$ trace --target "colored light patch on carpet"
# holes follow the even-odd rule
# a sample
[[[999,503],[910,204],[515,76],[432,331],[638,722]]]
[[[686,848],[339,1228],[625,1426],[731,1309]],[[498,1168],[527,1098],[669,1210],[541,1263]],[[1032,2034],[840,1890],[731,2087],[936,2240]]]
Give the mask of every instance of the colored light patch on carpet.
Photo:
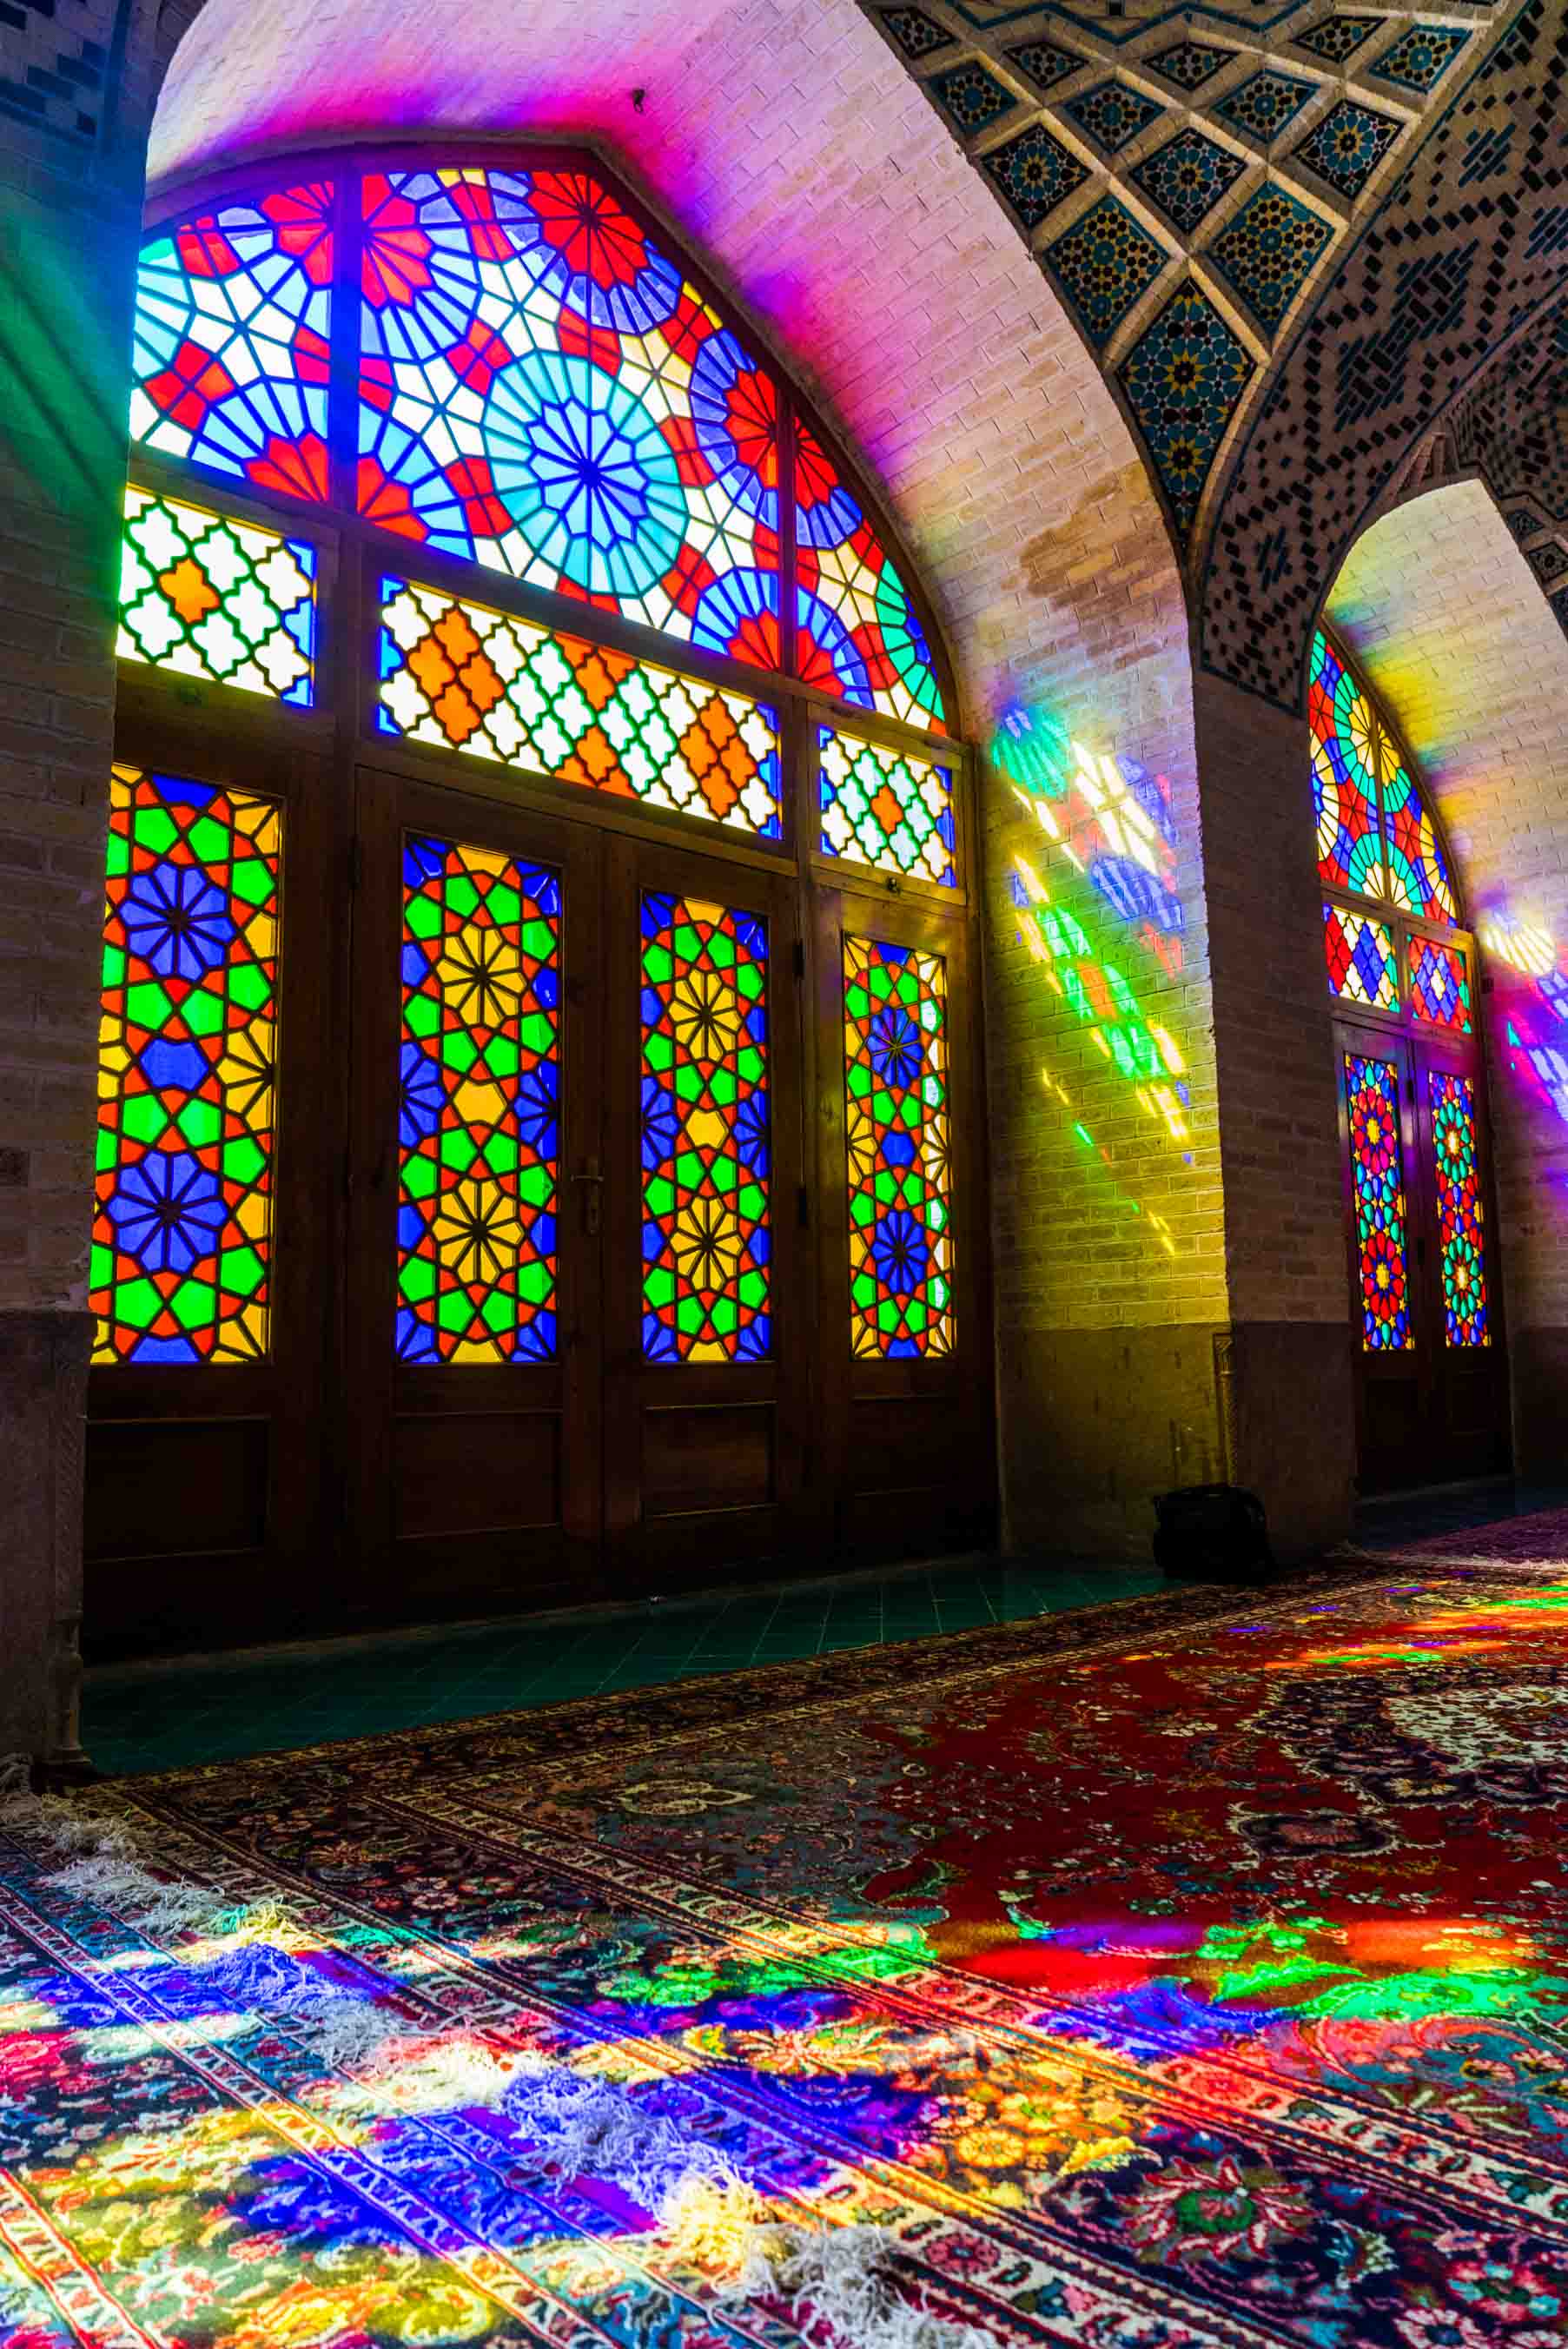
[[[24,1808],[0,1825],[0,2305],[27,2344],[163,2339],[218,2349],[416,2341],[965,2349],[1063,2339],[1135,2349],[1264,2343],[1312,2349],[1542,2349],[1568,2307],[1568,1978],[1563,1871],[1568,1645],[1563,1575],[1453,1568],[1398,1585],[1354,1565],[1247,1601],[1200,1589],[1037,1622],[98,1790],[87,1808],[124,1835],[123,1848],[55,1849],[59,1815]],[[1498,1623],[1490,1651],[1358,1673],[1308,1661],[1315,1646],[1392,1650]]]

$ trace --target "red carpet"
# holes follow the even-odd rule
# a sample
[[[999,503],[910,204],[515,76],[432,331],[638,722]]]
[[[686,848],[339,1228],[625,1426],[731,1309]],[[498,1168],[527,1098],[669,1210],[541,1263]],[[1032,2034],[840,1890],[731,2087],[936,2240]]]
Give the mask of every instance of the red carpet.
[[[1373,1578],[1326,1574],[1248,1605],[1209,1591],[518,1717],[134,1784],[97,1806],[128,1822],[132,1852],[67,1877],[46,1816],[18,1816],[5,1837],[0,2094],[0,2341],[38,2349],[67,2342],[332,2349],[488,2342],[656,2349],[1063,2342],[1125,2349],[1286,2344],[1323,2349],[1560,2349],[1568,2337],[1567,1581],[1517,1570]],[[876,2265],[877,2289],[853,2307],[798,2230],[824,2223]],[[719,2215],[693,2232],[694,2179]]]

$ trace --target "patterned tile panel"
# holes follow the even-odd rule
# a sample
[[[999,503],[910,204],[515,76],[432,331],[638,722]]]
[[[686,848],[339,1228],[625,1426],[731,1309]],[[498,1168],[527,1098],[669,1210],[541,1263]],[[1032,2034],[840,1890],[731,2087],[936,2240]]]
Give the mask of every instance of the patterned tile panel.
[[[957,129],[964,135],[974,136],[989,127],[1016,104],[1014,94],[974,60],[934,76],[928,85]]]
[[[1040,125],[1036,124],[981,159],[983,170],[1007,200],[1026,229],[1032,229],[1089,177],[1087,169]]]
[[[1143,60],[1166,79],[1189,93],[1198,89],[1232,60],[1233,53],[1188,39],[1152,54]]]
[[[1253,195],[1210,248],[1210,255],[1271,335],[1275,332],[1308,273],[1331,239],[1331,226],[1282,188],[1269,183]]]
[[[1102,348],[1135,303],[1156,280],[1168,257],[1163,247],[1149,235],[1115,197],[1102,198],[1068,233],[1047,248],[1047,257],[1072,296],[1089,338],[1097,349]]]
[[[1087,61],[1081,57],[1061,49],[1047,41],[1035,41],[1015,47],[1006,52],[1008,59],[1042,90],[1047,89],[1082,67]]]
[[[123,34],[130,0],[0,0],[0,114],[75,148],[90,148],[98,139],[112,47]]]
[[[1266,69],[1252,77],[1231,96],[1219,101],[1212,109],[1217,119],[1267,146],[1292,122],[1315,93],[1315,84]]]
[[[1346,99],[1335,107],[1294,151],[1295,160],[1303,161],[1346,195],[1357,196],[1404,127],[1398,121]]]
[[[1243,160],[1190,127],[1132,169],[1129,176],[1179,230],[1192,233],[1244,171]]]
[[[1163,110],[1158,104],[1126,85],[1113,81],[1103,83],[1080,97],[1065,101],[1063,110],[1108,155],[1114,154],[1159,119]]]
[[[908,58],[920,59],[952,43],[953,36],[917,6],[896,6],[880,11],[881,22]]]
[[[1471,40],[1470,32],[1416,24],[1377,62],[1376,72],[1381,78],[1422,94],[1429,93]]]
[[[1337,14],[1319,24],[1294,35],[1295,45],[1331,63],[1341,64],[1367,43],[1384,25],[1387,19],[1372,16]]]
[[[1140,338],[1118,373],[1129,405],[1148,446],[1180,532],[1184,535],[1191,530],[1212,460],[1254,372],[1249,354],[1201,289],[1189,279]]]

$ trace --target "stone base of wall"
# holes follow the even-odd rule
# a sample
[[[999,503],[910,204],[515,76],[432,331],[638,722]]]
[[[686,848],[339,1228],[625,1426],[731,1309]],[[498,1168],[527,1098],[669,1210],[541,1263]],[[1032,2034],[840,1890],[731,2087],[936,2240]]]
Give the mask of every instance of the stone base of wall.
[[[1137,1330],[1005,1331],[1000,1347],[999,1400],[1005,1539],[1009,1549],[1052,1549],[1111,1560],[1147,1559],[1154,1528],[1153,1495],[1175,1486],[1232,1480],[1259,1492],[1266,1504],[1274,1551],[1283,1564],[1313,1556],[1350,1531],[1355,1439],[1348,1335],[1342,1325],[1251,1323],[1233,1326],[1183,1324]]]
[[[69,1775],[84,1766],[78,1739],[82,1463],[87,1370],[93,1326],[90,1315],[74,1311],[0,1311],[0,1754],[18,1751],[40,1758],[52,1775]]]
[[[1568,1484],[1568,1327],[1520,1328],[1510,1330],[1510,1349],[1512,1381],[1515,1473],[1522,1479],[1548,1485]]]

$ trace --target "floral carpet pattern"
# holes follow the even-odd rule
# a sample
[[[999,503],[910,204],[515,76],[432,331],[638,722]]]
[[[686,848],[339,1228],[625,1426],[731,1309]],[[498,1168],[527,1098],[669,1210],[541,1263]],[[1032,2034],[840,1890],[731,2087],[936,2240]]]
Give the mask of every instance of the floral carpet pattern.
[[[1568,1589],[1562,1569],[1358,1565],[1248,1596],[1200,1589],[1034,1623],[98,1789],[71,1807],[18,1802],[0,1822],[0,2341],[8,2349],[382,2349],[392,2344],[552,2344],[555,2349],[852,2349],[1068,2343],[1098,2349],[1563,2349],[1568,2333]],[[857,2319],[807,2260],[753,2255],[771,2227],[836,2248],[873,2243],[882,2281]]]

